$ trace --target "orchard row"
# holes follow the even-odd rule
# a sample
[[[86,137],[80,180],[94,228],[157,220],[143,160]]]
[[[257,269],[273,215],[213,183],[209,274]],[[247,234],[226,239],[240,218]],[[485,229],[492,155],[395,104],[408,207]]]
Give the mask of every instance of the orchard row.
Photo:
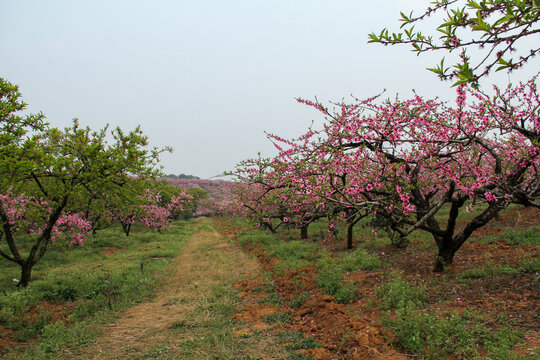
[[[329,218],[329,237],[337,224],[344,223],[348,228],[348,248],[352,247],[352,229],[361,218],[369,217],[374,229],[386,231],[395,245],[407,244],[407,236],[416,231],[426,231],[431,234],[438,248],[435,270],[440,272],[453,261],[454,255],[476,230],[485,225],[511,204],[540,207],[540,97],[533,77],[528,83],[495,90],[492,96],[461,83],[457,88],[457,97],[454,107],[436,99],[427,100],[417,95],[407,100],[382,100],[378,97],[346,103],[333,104],[332,110],[320,103],[299,99],[298,101],[322,113],[326,120],[321,130],[309,129],[303,136],[290,140],[274,135],[268,136],[279,152],[274,158],[259,158],[243,161],[233,173],[239,182],[236,211],[256,223],[273,231],[286,222],[302,230],[302,236],[306,238],[308,225],[319,218]],[[468,214],[458,224],[458,216],[464,212]]]

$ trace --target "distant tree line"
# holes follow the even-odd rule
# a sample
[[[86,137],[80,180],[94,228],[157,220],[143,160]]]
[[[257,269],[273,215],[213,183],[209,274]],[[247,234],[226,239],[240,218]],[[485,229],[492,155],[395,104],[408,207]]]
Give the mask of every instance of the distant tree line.
[[[192,175],[187,175],[182,173],[182,174],[177,175],[173,174],[164,175],[164,178],[181,179],[195,180],[199,180],[200,178],[200,177]]]

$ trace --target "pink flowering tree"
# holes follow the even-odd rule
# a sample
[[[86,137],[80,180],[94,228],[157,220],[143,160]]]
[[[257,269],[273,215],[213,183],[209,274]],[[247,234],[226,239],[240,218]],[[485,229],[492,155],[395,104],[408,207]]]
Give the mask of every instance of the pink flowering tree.
[[[350,104],[338,104],[338,112],[330,112],[320,104],[301,100],[324,114],[330,120],[324,129],[325,139],[312,145],[320,153],[316,158],[330,159],[327,171],[348,176],[348,183],[333,182],[332,186],[343,196],[341,201],[360,207],[369,207],[371,213],[376,215],[395,236],[403,239],[419,228],[432,234],[439,250],[434,270],[440,271],[453,261],[454,255],[475,230],[485,225],[511,203],[539,207],[540,179],[538,171],[540,162],[539,121],[540,99],[534,79],[527,83],[502,90],[495,88],[495,97],[463,86],[458,87],[457,106],[452,108],[437,100],[425,100],[418,96],[406,101],[388,101],[380,103],[374,98]],[[458,228],[458,216],[463,209],[471,214],[470,220],[463,220]],[[440,210],[446,203],[450,208],[446,216]]]
[[[119,204],[119,206],[115,207],[112,212],[112,220],[115,220],[119,222],[126,236],[129,236],[133,225],[139,222],[140,219],[143,215],[143,209],[140,203],[140,199],[137,198],[132,201],[128,203]]]
[[[112,219],[120,223],[125,234],[129,236],[131,229],[134,224],[141,224],[150,229],[156,231],[165,231],[169,229],[170,222],[177,219],[181,213],[190,207],[194,197],[181,189],[160,181],[147,182],[134,179],[131,193],[130,191],[129,201],[120,201],[116,203],[116,207],[112,211]]]
[[[48,127],[43,121],[43,115],[30,115],[23,117],[19,115],[26,105],[20,101],[20,94],[17,87],[0,78],[0,139],[3,150],[0,155],[0,256],[19,265],[21,269],[20,286],[26,286],[30,280],[33,266],[42,258],[53,243],[61,238],[71,243],[81,244],[90,227],[89,223],[83,219],[80,205],[98,194],[118,195],[125,191],[131,177],[148,178],[156,176],[159,149],[147,150],[148,139],[139,128],[125,134],[121,129],[93,131],[88,128],[81,128],[75,119],[71,127],[62,130]],[[29,251],[21,251],[22,242],[29,244]],[[106,139],[112,139],[112,144],[108,143]]]
[[[165,180],[153,182],[152,192],[159,194],[159,198],[155,199],[155,203],[166,209],[169,214],[168,216],[170,221],[177,220],[182,216],[187,216],[186,212],[192,212],[195,207],[196,196],[180,186],[176,186]]]
[[[160,193],[156,193],[150,189],[147,189],[141,197],[143,202],[140,206],[142,211],[139,220],[148,228],[155,231],[161,231],[168,230],[170,225],[170,217],[171,215],[169,206],[162,206],[161,201],[162,198]]]
[[[368,176],[369,162],[365,162],[364,176],[358,176],[358,167],[354,165],[356,160],[355,155],[348,151],[336,152],[331,151],[333,139],[323,140],[329,128],[325,127],[322,131],[316,132],[311,129],[304,135],[293,141],[288,141],[274,135],[268,135],[280,153],[276,161],[283,164],[278,172],[282,177],[282,181],[288,181],[290,187],[295,189],[295,195],[298,200],[294,212],[301,212],[305,210],[309,221],[324,217],[328,218],[329,222],[328,237],[334,237],[336,230],[336,226],[343,224],[347,227],[347,234],[346,241],[348,250],[353,247],[353,228],[362,219],[368,215],[374,201],[368,197],[359,197],[357,191],[362,181],[367,191],[372,191],[376,183],[372,177]]]
[[[297,161],[298,157],[285,159],[278,157],[272,159],[257,159],[247,160],[239,164],[235,172],[231,173],[239,183],[236,187],[235,196],[235,212],[251,220],[255,225],[265,227],[274,233],[281,225],[293,226],[300,229],[302,239],[308,238],[308,226],[315,220],[326,217],[335,210],[329,203],[322,198],[317,196],[306,188],[303,183],[304,179],[300,181],[300,172],[299,165],[307,162]]]
[[[373,216],[373,224],[388,231],[396,244],[406,244],[408,235],[417,230],[424,230],[431,234],[438,248],[435,270],[440,271],[453,262],[454,255],[476,230],[485,225],[511,203],[540,207],[540,180],[538,170],[540,163],[540,124],[539,119],[540,99],[534,79],[527,83],[505,89],[494,89],[494,96],[459,86],[456,107],[436,100],[426,100],[417,95],[410,100],[380,101],[376,97],[347,104],[335,104],[335,110],[331,111],[321,104],[303,100],[298,100],[322,113],[328,119],[322,130],[309,132],[293,141],[270,136],[280,153],[276,158],[258,162],[252,159],[242,170],[240,179],[252,189],[244,206],[251,212],[270,219],[269,213],[290,221],[299,204],[288,198],[309,199],[310,204],[325,204],[332,219],[350,224],[365,216]],[[470,215],[458,223],[458,216],[466,211]]]
[[[201,189],[205,192],[203,198],[199,198],[199,200],[196,204],[196,211],[194,212],[194,216],[222,216],[230,213],[230,203],[231,195],[234,190],[234,184],[228,181],[220,180],[207,180],[203,182],[204,187]],[[192,188],[187,191],[201,190]],[[197,200],[196,193],[194,193],[194,200]]]

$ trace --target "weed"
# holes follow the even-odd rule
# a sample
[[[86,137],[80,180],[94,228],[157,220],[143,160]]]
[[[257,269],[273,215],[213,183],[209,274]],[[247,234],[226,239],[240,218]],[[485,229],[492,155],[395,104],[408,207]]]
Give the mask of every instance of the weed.
[[[173,353],[173,350],[171,346],[163,345],[158,345],[160,346],[153,347],[150,349],[146,351],[144,355],[142,355],[141,359],[157,359],[155,360],[161,359],[165,360],[170,359]]]
[[[500,237],[496,235],[486,235],[486,236],[475,238],[473,241],[477,243],[484,244],[491,244],[496,242],[500,240]]]
[[[318,262],[318,273],[316,279],[317,285],[322,289],[324,294],[331,295],[340,303],[348,303],[356,298],[356,289],[354,283],[344,281],[343,273],[343,269],[338,265],[338,261],[327,257],[323,257]]]
[[[289,355],[287,359],[288,360],[315,360],[315,358],[299,353],[294,353],[290,355]]]
[[[527,258],[520,261],[517,266],[519,270],[520,271],[524,273],[531,273],[536,274],[540,273],[540,258]]]
[[[276,241],[274,237],[270,235],[258,232],[254,233],[252,233],[246,234],[240,237],[239,240],[240,244],[244,245],[252,243],[260,243],[268,245],[269,244],[275,243]]]
[[[334,267],[326,265],[321,265],[323,266],[319,266],[319,270],[316,278],[316,282],[319,287],[322,288],[324,293],[329,295],[333,295],[343,286],[342,283],[344,278],[342,271],[338,266]]]
[[[259,300],[258,303],[264,304],[262,303],[271,303],[280,306],[284,304],[284,300],[281,298],[277,292],[273,291],[273,292],[269,294],[265,297]]]
[[[381,284],[376,290],[377,295],[382,299],[382,303],[384,308],[388,309],[392,308],[399,309],[419,306],[426,302],[427,298],[425,285],[415,286],[411,285],[403,279],[403,276],[401,272],[392,272],[390,275],[390,280]]]
[[[522,244],[523,245],[540,245],[540,232],[536,229],[519,230],[512,228],[508,228],[501,234],[501,238],[505,240],[508,243],[514,245]]]
[[[342,266],[344,270],[349,271],[355,271],[359,269],[364,270],[372,270],[377,269],[381,267],[381,263],[378,257],[373,255],[368,254],[366,250],[361,248],[359,248],[354,251],[344,256],[342,260]]]
[[[383,324],[393,329],[396,337],[397,344],[403,348],[414,353],[423,355],[428,359],[441,359],[452,355],[458,358],[478,358],[481,346],[492,355],[499,354],[491,358],[504,359],[512,359],[510,352],[512,348],[522,337],[521,333],[505,328],[495,332],[484,326],[484,318],[476,313],[465,311],[460,315],[455,312],[448,312],[439,316],[430,314],[428,312],[407,307],[396,309],[394,317],[388,316],[383,319]]]
[[[308,299],[313,295],[309,292],[306,291],[302,293],[294,299],[290,301],[290,306],[294,308],[298,308]]]
[[[281,243],[277,245],[272,249],[271,256],[274,256],[284,261],[287,267],[297,269],[307,265],[309,261],[313,261],[320,257],[317,252],[317,247],[313,244],[306,243],[302,241],[295,240],[289,242]]]
[[[540,245],[540,229],[537,225],[537,227],[530,228],[525,230],[521,230],[513,228],[509,228],[505,230],[501,235],[487,235],[474,240],[478,243],[489,244],[503,240],[509,244],[514,245]]]
[[[285,344],[288,350],[313,349],[313,348],[322,347],[311,337],[304,337],[302,333],[297,331],[284,331],[278,334],[278,342]]]
[[[503,265],[494,265],[491,263],[479,267],[466,270],[456,276],[456,280],[463,281],[470,279],[475,279],[496,276],[511,276],[520,273],[535,273],[540,271],[540,259],[536,258],[527,258],[522,260],[515,266],[507,264]]]
[[[263,321],[268,324],[281,323],[279,324],[285,323],[289,323],[290,321],[290,316],[288,313],[282,312],[277,312],[272,314],[263,317]]]

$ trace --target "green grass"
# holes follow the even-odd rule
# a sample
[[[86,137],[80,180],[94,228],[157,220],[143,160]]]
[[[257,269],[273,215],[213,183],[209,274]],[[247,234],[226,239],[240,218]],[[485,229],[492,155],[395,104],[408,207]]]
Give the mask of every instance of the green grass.
[[[169,349],[165,354],[171,357],[163,357],[164,359],[175,358],[190,358],[190,356],[197,357],[202,349],[207,353],[213,354],[216,358],[229,358],[234,355],[238,344],[234,344],[235,338],[233,334],[235,323],[232,319],[232,315],[235,311],[235,306],[239,300],[236,296],[236,292],[230,283],[221,283],[212,287],[210,296],[203,300],[195,312],[188,314],[187,319],[178,324],[173,325],[174,332],[179,335],[192,334],[189,339],[182,342]],[[156,351],[155,347],[152,351]]]
[[[355,250],[342,256],[342,263],[341,265],[344,271],[368,270],[372,270],[381,268],[381,264],[380,260],[378,256],[368,254],[366,250],[362,248],[359,248]]]
[[[389,276],[389,280],[383,283],[375,289],[377,295],[381,300],[382,307],[385,309],[395,309],[412,308],[424,305],[427,301],[426,285],[412,285],[404,279],[402,273],[394,271]]]
[[[356,287],[353,282],[344,280],[344,271],[339,263],[339,259],[332,258],[325,256],[320,259],[317,264],[318,270],[316,281],[317,285],[322,289],[323,294],[332,296],[340,303],[347,303],[355,299],[356,299]]]
[[[378,269],[382,267],[381,262],[378,256],[369,254],[366,248],[373,247],[373,243],[367,242],[353,251],[342,253],[335,257],[331,257],[327,252],[322,250],[316,243],[300,240],[279,241],[280,234],[272,235],[256,230],[248,232],[239,238],[240,244],[259,243],[272,256],[282,260],[274,267],[274,272],[279,276],[284,269],[298,270],[306,266],[316,264],[318,269],[316,282],[324,294],[331,295],[340,303],[348,303],[356,298],[356,291],[354,282],[345,280],[344,273],[353,271]],[[274,291],[266,291],[271,295],[260,301],[271,302],[282,305]],[[319,221],[311,224],[315,230],[327,227],[327,222]],[[305,299],[300,297],[294,306],[299,306]],[[358,229],[364,229],[360,225]]]
[[[399,347],[425,359],[439,359],[453,356],[457,358],[476,359],[486,359],[481,355],[487,352],[490,359],[523,359],[511,352],[515,345],[522,342],[524,335],[521,331],[513,330],[503,321],[504,327],[491,328],[486,326],[486,319],[482,313],[465,310],[459,313],[454,311],[440,312],[431,307],[428,301],[425,284],[412,285],[398,272],[393,272],[386,281],[376,288],[376,292],[382,306],[386,311],[382,318],[382,324],[393,330],[395,336],[394,341]],[[466,272],[461,275],[462,280],[484,276],[486,271],[491,271],[490,275],[504,275],[513,274],[519,270],[506,266],[487,268]]]
[[[520,229],[509,228],[505,230],[499,235],[487,235],[482,237],[476,238],[473,241],[478,243],[489,244],[504,240],[506,242],[511,245],[540,245],[540,226],[536,226],[531,228],[519,230]]]
[[[301,332],[295,331],[284,331],[278,334],[278,339],[279,343],[284,344],[286,349],[290,350],[311,349],[321,347],[312,337],[305,337]]]
[[[95,237],[89,237],[85,242],[85,247],[74,247],[70,248],[63,244],[56,244],[49,249],[40,263],[35,266],[32,280],[26,288],[16,288],[13,280],[19,277],[19,268],[3,260],[0,263],[0,325],[15,332],[15,340],[26,341],[37,338],[36,346],[20,349],[8,354],[6,358],[21,359],[45,358],[53,357],[62,349],[91,343],[99,334],[98,324],[106,321],[122,310],[149,297],[159,284],[174,256],[180,252],[185,241],[192,231],[192,226],[182,220],[172,224],[170,232],[160,233],[135,231],[127,238],[118,226],[99,231]],[[54,314],[39,308],[44,301],[52,303],[75,303],[72,314],[65,314],[66,320],[51,321]],[[122,250],[106,256],[102,254],[102,250],[112,247]]]
[[[536,227],[525,230],[519,230],[511,228],[507,229],[501,234],[500,238],[504,240],[508,243],[512,245],[519,245],[517,244],[526,245],[540,245],[540,227]]]
[[[536,258],[526,258],[521,260],[515,265],[508,264],[500,265],[496,265],[490,262],[481,266],[465,270],[462,272],[456,275],[456,280],[462,282],[463,282],[469,279],[475,279],[502,276],[511,276],[523,273],[536,273],[540,272],[540,259]]]
[[[294,308],[298,308],[304,304],[312,295],[310,292],[306,291],[305,291],[298,295],[297,297],[290,301],[289,305]]]
[[[441,359],[452,355],[458,358],[475,359],[522,359],[526,358],[511,353],[515,345],[523,340],[523,333],[506,327],[498,329],[491,329],[484,325],[485,318],[481,314],[464,310],[460,315],[456,312],[446,312],[442,314],[432,313],[410,307],[403,307],[396,310],[395,315],[387,315],[382,323],[392,329],[396,337],[395,343],[402,348],[426,359]],[[481,356],[481,350],[488,352],[488,357]]]
[[[274,246],[270,252],[270,255],[275,257],[284,261],[286,267],[297,270],[309,264],[319,258],[318,249],[316,245],[298,240],[294,240],[292,241],[280,243]]]
[[[281,324],[288,323],[292,320],[291,319],[289,314],[284,312],[278,312],[271,314],[263,317],[263,321],[268,324],[276,324],[274,323]]]
[[[268,245],[277,243],[277,239],[273,236],[270,234],[264,233],[260,231],[256,230],[254,231],[250,231],[246,233],[240,235],[240,236],[239,240],[240,244],[244,245],[252,243],[260,243]]]

